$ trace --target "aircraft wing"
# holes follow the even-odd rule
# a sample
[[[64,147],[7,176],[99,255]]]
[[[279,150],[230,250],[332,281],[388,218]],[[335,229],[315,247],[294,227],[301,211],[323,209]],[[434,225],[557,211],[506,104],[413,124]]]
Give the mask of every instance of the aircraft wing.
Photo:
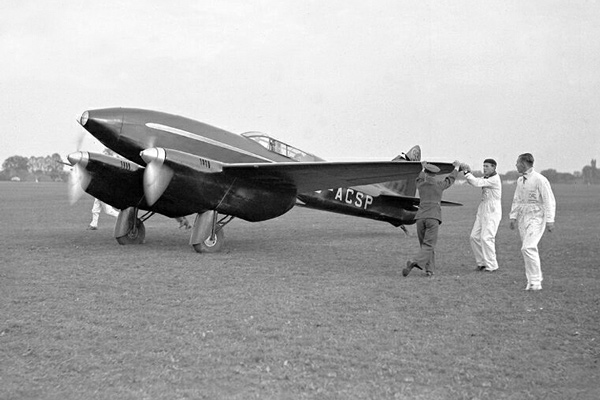
[[[418,162],[405,162],[383,161],[381,162],[308,162],[233,164],[223,164],[223,171],[230,175],[253,180],[270,183],[274,185],[294,185],[299,193],[339,187],[348,187],[406,179],[414,179],[422,169],[422,164]],[[455,167],[450,163],[433,163],[441,169],[440,173],[450,173]]]

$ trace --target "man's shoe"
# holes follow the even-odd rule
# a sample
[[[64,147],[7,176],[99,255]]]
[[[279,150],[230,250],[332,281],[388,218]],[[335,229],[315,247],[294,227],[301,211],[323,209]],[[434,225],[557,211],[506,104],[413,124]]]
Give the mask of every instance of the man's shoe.
[[[182,217],[179,224],[179,229],[190,230],[192,227],[188,220],[184,217]]]
[[[486,269],[486,266],[483,266],[479,265],[476,267],[476,271],[482,271]]]
[[[529,282],[524,290],[529,291],[537,291],[542,290],[542,288],[541,283],[534,284]]]
[[[408,276],[412,269],[414,265],[410,260],[406,262],[406,269],[405,267],[402,271],[402,274],[404,277]]]
[[[426,271],[426,277],[432,277],[434,275],[433,271]]]
[[[87,230],[97,230],[98,228],[94,226],[91,226],[91,225],[87,227]]]

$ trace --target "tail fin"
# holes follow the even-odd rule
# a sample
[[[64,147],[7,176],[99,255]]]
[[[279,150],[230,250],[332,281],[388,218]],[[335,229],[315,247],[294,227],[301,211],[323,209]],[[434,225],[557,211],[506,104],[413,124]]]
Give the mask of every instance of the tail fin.
[[[421,161],[421,150],[419,145],[415,145],[406,153],[402,153],[393,159],[392,161]]]
[[[414,197],[416,194],[416,184],[415,179],[404,179],[400,180],[382,183],[381,185],[394,192],[403,196]],[[415,145],[406,153],[402,153],[393,159],[392,161],[402,162],[413,161],[421,161],[421,150],[419,145]]]

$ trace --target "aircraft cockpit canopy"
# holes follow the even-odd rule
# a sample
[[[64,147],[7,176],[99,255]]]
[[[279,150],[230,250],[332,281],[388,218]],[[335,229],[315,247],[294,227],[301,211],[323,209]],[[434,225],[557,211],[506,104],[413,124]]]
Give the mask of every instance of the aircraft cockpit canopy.
[[[251,131],[253,132],[248,132],[242,133],[242,136],[258,143],[270,151],[278,154],[295,161],[304,162],[309,162],[326,161],[312,154],[303,151],[260,132]]]

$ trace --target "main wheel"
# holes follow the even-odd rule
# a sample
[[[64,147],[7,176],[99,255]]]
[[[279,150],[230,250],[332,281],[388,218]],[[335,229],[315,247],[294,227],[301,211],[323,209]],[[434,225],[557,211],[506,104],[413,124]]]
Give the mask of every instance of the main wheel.
[[[140,219],[136,219],[135,225],[128,231],[127,235],[116,238],[117,242],[122,245],[135,244],[140,244],[144,243],[145,237],[145,227],[143,223]]]
[[[194,250],[199,253],[215,253],[220,251],[223,245],[224,241],[224,229],[218,229],[215,235],[215,238],[211,240],[210,236],[202,242],[193,245]]]

